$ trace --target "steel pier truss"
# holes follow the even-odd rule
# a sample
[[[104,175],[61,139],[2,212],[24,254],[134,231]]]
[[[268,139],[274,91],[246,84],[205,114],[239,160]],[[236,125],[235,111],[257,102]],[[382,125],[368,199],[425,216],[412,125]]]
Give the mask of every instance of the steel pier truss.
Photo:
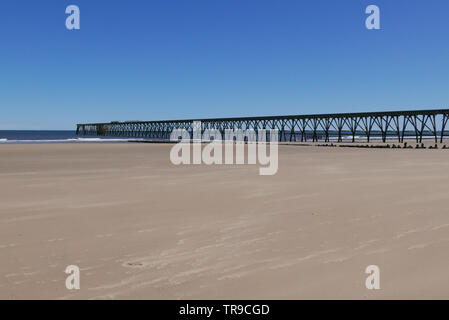
[[[156,140],[169,140],[173,129],[185,129],[191,134],[194,121],[201,121],[202,130],[209,129],[220,130],[223,139],[225,129],[253,129],[256,133],[262,129],[270,130],[279,129],[279,140],[285,142],[305,142],[310,141],[315,142],[322,141],[326,142],[359,141],[382,141],[393,140],[404,143],[404,139],[415,139],[417,143],[421,143],[424,137],[431,138],[442,143],[444,138],[449,134],[448,130],[449,109],[440,109],[438,110],[426,110],[375,112],[278,116],[229,118],[151,121],[135,121],[81,124],[77,124],[77,135],[140,138]]]

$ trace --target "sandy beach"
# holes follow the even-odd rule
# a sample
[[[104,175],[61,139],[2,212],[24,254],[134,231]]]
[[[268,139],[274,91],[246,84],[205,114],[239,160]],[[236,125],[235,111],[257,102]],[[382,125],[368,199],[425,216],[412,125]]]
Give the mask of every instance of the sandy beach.
[[[0,145],[0,299],[335,299],[449,299],[449,150],[371,149],[279,146],[279,170],[275,176],[259,176],[259,165],[219,166],[193,165],[175,166],[169,162],[170,144],[22,144]],[[81,290],[68,291],[65,286],[67,265],[78,265],[81,271]],[[369,264],[380,267],[380,290],[367,290],[365,269]]]

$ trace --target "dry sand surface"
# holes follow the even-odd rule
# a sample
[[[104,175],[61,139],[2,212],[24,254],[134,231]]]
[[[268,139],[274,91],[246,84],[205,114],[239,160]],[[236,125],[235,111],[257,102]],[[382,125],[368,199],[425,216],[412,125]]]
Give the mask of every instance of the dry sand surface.
[[[262,298],[285,299],[321,298],[354,299],[398,298],[449,298],[449,150],[398,150],[279,146],[279,172],[273,176],[259,176],[258,165],[223,166],[173,166],[169,160],[170,144],[41,144],[0,146],[0,299],[40,298],[62,299],[107,298],[167,299]],[[74,264],[81,268],[81,290],[70,291],[65,288],[65,267]],[[365,267],[378,264],[381,272],[381,290],[365,289]]]

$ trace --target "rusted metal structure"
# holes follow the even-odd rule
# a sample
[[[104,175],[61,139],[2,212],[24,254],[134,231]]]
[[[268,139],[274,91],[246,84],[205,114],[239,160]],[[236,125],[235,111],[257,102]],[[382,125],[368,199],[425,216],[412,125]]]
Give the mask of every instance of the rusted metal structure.
[[[328,142],[332,141],[341,142],[345,140],[356,141],[370,141],[377,139],[384,142],[393,139],[399,142],[404,142],[404,137],[416,139],[417,143],[421,143],[424,137],[432,137],[437,142],[443,142],[444,137],[448,135],[447,128],[449,117],[449,109],[438,109],[434,110],[422,110],[400,111],[326,114],[273,116],[229,118],[194,119],[184,120],[144,121],[136,121],[77,124],[77,135],[140,138],[156,140],[168,140],[172,131],[176,129],[184,129],[192,133],[194,121],[200,121],[202,130],[211,129],[219,130],[223,136],[226,129],[251,129],[257,132],[262,129],[270,130],[279,129],[279,140],[284,142],[307,141],[317,142],[321,141]]]

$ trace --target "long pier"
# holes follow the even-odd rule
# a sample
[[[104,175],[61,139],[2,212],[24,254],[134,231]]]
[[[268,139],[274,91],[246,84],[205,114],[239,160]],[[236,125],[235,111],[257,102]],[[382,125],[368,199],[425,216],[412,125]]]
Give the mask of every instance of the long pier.
[[[446,130],[449,118],[449,109],[437,109],[433,110],[424,110],[347,113],[253,117],[219,118],[178,120],[150,121],[136,121],[77,124],[76,135],[140,138],[156,140],[168,140],[172,131],[176,129],[184,129],[191,133],[194,121],[201,121],[201,130],[212,129],[219,130],[224,138],[225,129],[255,130],[256,134],[260,129],[270,130],[279,129],[279,140],[284,142],[333,141],[341,142],[348,139],[353,142],[363,140],[369,142],[375,138],[384,142],[391,139],[404,143],[404,138],[415,139],[417,143],[421,143],[424,137],[431,137],[437,142],[443,142],[443,138],[449,134]]]

